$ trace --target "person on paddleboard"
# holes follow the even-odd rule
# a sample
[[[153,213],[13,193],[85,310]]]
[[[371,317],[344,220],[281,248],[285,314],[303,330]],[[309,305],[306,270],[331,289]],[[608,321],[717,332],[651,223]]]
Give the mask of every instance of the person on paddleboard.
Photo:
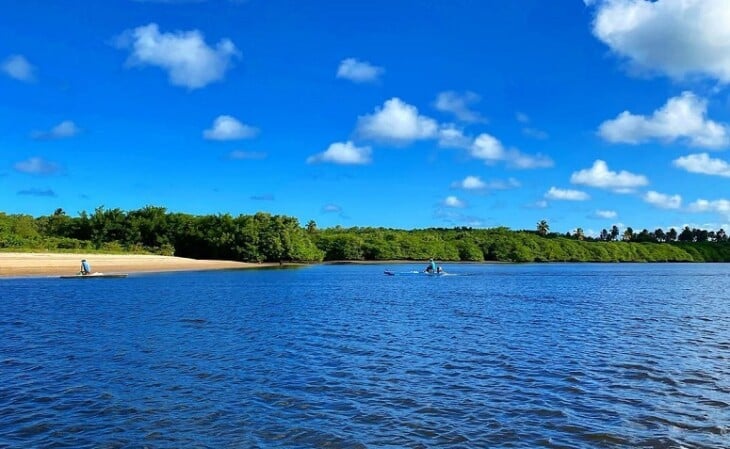
[[[81,262],[81,269],[80,271],[82,275],[86,275],[91,274],[91,271],[90,266],[86,259],[83,259]]]

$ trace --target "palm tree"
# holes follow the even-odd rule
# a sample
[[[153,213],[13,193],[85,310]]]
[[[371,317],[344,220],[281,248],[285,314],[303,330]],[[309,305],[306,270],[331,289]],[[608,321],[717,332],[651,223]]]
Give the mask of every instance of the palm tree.
[[[579,240],[584,240],[584,232],[582,228],[577,228],[575,232],[575,237]]]
[[[313,233],[317,230],[317,226],[315,221],[313,220],[311,220],[307,223],[306,228],[308,233]]]
[[[537,223],[537,233],[542,236],[546,236],[549,231],[549,225],[547,221],[545,220],[541,220],[541,221]]]
[[[611,229],[610,234],[611,240],[615,240],[618,238],[619,234],[619,230],[617,226],[615,225],[613,225]]]
[[[631,227],[629,227],[624,231],[623,236],[623,240],[626,241],[631,241],[634,235],[633,230]]]

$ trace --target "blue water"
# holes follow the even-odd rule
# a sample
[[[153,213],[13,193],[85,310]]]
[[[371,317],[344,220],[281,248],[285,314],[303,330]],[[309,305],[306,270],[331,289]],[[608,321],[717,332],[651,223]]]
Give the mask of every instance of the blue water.
[[[383,276],[384,268],[406,271],[421,265],[314,266],[308,268],[138,275],[123,279],[64,280],[43,278],[0,280],[0,448],[52,447],[97,448],[432,448],[541,447],[564,448],[720,448],[730,444],[730,265],[691,264],[539,264],[531,265],[446,265],[455,276]]]

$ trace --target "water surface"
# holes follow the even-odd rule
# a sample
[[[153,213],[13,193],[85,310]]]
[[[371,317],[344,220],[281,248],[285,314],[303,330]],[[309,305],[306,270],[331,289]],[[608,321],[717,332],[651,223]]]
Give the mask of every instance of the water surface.
[[[532,264],[528,265],[446,265],[455,276],[383,276],[383,268],[407,271],[421,266],[318,266],[293,270],[255,270],[139,275],[125,279],[67,280],[41,278],[0,280],[0,448],[11,447],[197,447],[464,448],[487,447],[622,448],[727,448],[730,433],[730,265],[698,264]]]

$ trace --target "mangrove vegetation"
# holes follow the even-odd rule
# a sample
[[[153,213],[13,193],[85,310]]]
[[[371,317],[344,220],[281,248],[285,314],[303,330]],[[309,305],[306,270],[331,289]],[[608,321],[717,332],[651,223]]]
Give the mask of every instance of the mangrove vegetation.
[[[170,212],[162,207],[147,206],[141,209],[128,211],[99,207],[91,213],[83,212],[71,217],[60,208],[47,216],[34,217],[29,215],[0,213],[0,251],[150,253],[202,259],[220,259],[253,262],[300,262],[382,260],[424,260],[432,257],[442,261],[569,262],[730,262],[730,243],[724,230],[680,229],[635,231],[629,227],[620,231],[615,225],[596,236],[586,236],[582,229],[563,234],[551,232],[546,220],[539,221],[533,230],[511,230],[507,228],[474,229],[466,227],[407,230],[365,227],[338,227],[320,229],[313,220],[302,226],[296,218],[260,212],[253,215],[194,215]]]

